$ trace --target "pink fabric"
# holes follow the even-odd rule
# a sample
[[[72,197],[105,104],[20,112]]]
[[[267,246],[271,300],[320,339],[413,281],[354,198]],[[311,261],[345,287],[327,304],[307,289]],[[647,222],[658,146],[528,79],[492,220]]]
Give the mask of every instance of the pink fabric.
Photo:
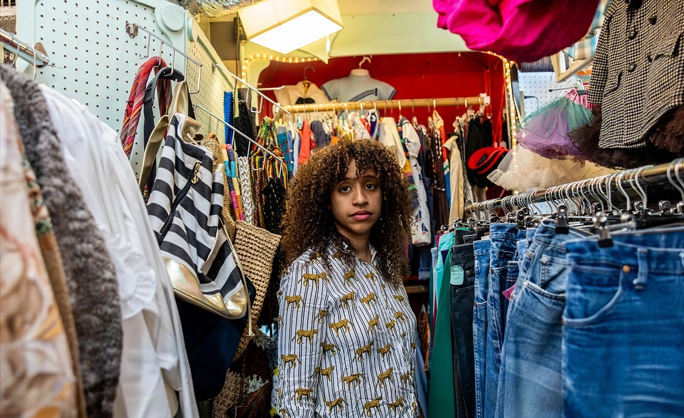
[[[469,49],[480,51],[490,51],[501,55],[514,62],[533,62],[553,54],[575,43],[587,34],[598,6],[599,0],[433,0],[433,7],[439,13],[437,26],[460,35]]]
[[[513,286],[503,292],[502,293],[505,298],[510,301],[512,295],[515,289],[516,285],[515,283]]]

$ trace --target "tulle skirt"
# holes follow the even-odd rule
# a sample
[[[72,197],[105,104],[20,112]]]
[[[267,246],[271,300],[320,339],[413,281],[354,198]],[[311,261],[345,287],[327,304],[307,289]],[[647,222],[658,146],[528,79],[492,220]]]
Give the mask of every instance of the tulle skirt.
[[[614,173],[614,170],[601,167],[589,162],[575,158],[553,159],[548,159],[518,145],[513,152],[509,152],[504,158],[496,170],[489,174],[488,179],[494,183],[508,190],[526,191],[532,189],[542,189],[567,183]]]
[[[592,110],[593,115],[591,123],[573,130],[568,136],[576,148],[587,155],[587,159],[602,166],[623,169],[635,168],[646,165],[670,162],[675,158],[684,156],[684,106],[673,109],[666,113],[653,128],[647,136],[648,140],[644,147],[631,149],[613,148],[602,148],[598,146],[602,121],[602,115],[600,106],[595,106]]]
[[[561,97],[528,116],[523,121],[520,129],[516,135],[516,139],[520,145],[546,158],[559,159],[570,156],[587,159],[587,156],[574,146],[568,137],[568,133],[578,127],[588,124],[591,119],[591,111],[584,106],[576,103],[566,97]]]

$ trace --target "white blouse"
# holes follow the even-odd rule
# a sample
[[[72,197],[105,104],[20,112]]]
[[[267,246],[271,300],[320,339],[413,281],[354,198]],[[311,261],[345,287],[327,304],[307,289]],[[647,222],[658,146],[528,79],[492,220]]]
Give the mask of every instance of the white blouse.
[[[278,385],[274,385],[277,411],[282,418],[333,417],[358,417],[362,416],[412,418],[417,416],[416,388],[414,378],[415,344],[413,338],[416,327],[416,318],[410,307],[405,289],[385,282],[375,267],[375,251],[371,249],[373,256],[370,264],[357,257],[354,267],[349,270],[331,248],[330,253],[332,269],[326,270],[320,258],[310,261],[310,251],[306,252],[294,262],[282,278],[279,295],[280,311]]]

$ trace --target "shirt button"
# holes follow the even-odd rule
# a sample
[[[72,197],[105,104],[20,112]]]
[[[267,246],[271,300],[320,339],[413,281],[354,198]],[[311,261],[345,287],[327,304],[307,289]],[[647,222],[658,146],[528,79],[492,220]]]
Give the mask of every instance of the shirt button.
[[[627,36],[629,40],[632,40],[636,38],[637,32],[636,30],[632,30],[627,32]]]
[[[629,64],[628,68],[628,72],[633,72],[636,68],[636,64],[632,63],[633,64]]]
[[[631,269],[630,266],[626,265],[624,265],[622,269],[623,272],[627,274],[630,273]]]

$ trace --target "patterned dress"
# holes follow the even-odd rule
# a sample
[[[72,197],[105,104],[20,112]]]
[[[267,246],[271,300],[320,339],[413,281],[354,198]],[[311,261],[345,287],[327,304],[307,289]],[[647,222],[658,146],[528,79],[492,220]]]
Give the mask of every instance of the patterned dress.
[[[404,287],[385,283],[376,267],[375,251],[371,247],[372,259],[370,264],[357,257],[353,268],[348,268],[333,250],[329,250],[332,268],[328,271],[319,259],[309,261],[310,251],[303,254],[292,264],[281,280],[280,299],[280,314],[278,383],[275,387],[276,409],[282,418],[333,417],[359,417],[363,416],[407,418],[417,417],[416,390],[414,372],[416,319],[410,307]]]

